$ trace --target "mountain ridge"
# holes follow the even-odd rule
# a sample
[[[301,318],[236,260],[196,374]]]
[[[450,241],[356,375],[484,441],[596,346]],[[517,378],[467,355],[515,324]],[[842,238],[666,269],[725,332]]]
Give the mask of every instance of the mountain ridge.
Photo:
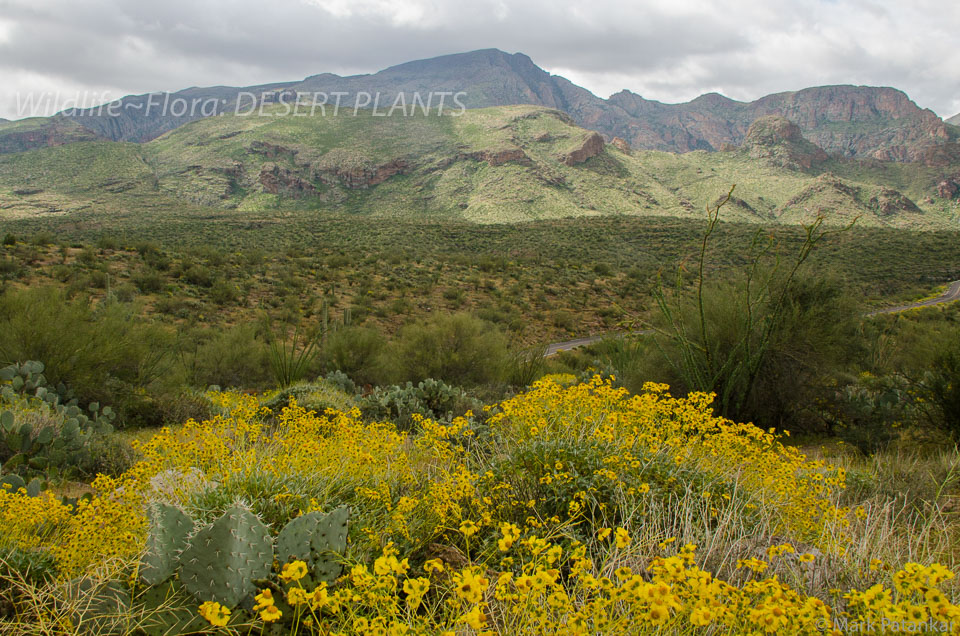
[[[251,222],[276,222],[290,214],[321,215],[333,211],[383,218],[423,217],[489,224],[601,215],[697,217],[734,183],[738,185],[724,218],[755,223],[808,223],[819,213],[832,225],[859,219],[859,224],[934,230],[955,227],[960,220],[960,157],[947,156],[948,166],[849,159],[830,155],[805,138],[798,125],[777,114],[758,118],[751,126],[741,147],[679,154],[630,148],[624,141],[607,144],[599,133],[577,126],[568,113],[531,104],[470,109],[459,115],[434,111],[402,117],[376,117],[370,109],[333,116],[291,117],[225,115],[196,120],[143,145],[98,139],[0,154],[0,219],[58,216],[95,219],[100,225],[121,214],[184,216],[234,214]],[[275,104],[265,110],[270,116],[284,107]]]
[[[681,104],[665,104],[625,90],[604,99],[560,76],[545,71],[523,53],[510,54],[494,48],[401,63],[374,73],[343,77],[330,73],[314,74],[301,81],[272,83],[249,87],[196,87],[169,94],[149,94],[122,98],[119,116],[97,115],[94,108],[71,115],[99,135],[117,141],[146,142],[202,116],[195,111],[181,116],[145,113],[151,95],[187,100],[217,100],[220,109],[237,108],[237,94],[266,92],[276,96],[300,93],[380,93],[380,104],[391,104],[399,93],[464,92],[463,103],[468,108],[525,104],[543,106],[568,112],[578,125],[601,132],[608,141],[618,136],[637,148],[681,152],[696,150],[720,150],[727,145],[740,146],[752,121],[764,115],[782,115],[798,124],[805,136],[831,154],[899,161],[922,161],[929,148],[960,139],[960,130],[944,122],[929,109],[922,109],[896,88],[842,85],[815,87],[769,95],[750,102],[741,102],[710,92]]]

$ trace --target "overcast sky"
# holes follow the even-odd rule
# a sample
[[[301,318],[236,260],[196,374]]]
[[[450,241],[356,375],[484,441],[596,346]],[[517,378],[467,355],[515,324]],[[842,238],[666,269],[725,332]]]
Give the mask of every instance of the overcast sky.
[[[625,87],[647,98],[670,102],[685,101],[714,90],[737,100],[750,100],[774,92],[838,83],[894,86],[904,90],[919,104],[946,118],[960,112],[960,3],[955,0],[621,0],[458,0],[162,0],[0,0],[0,117],[14,117],[26,94],[60,93],[64,97],[84,90],[116,98],[126,94],[218,84],[242,85],[299,79],[322,72],[345,74],[373,72],[409,60],[485,48],[527,53],[539,65],[604,97]]]

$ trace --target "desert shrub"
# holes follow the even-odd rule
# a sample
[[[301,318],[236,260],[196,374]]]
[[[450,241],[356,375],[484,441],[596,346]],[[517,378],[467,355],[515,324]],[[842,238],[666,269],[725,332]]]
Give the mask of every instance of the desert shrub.
[[[156,293],[162,290],[163,286],[163,279],[159,274],[153,271],[142,271],[133,277],[133,283],[141,293]]]
[[[386,342],[382,334],[374,328],[358,326],[348,326],[328,334],[322,348],[322,358],[326,368],[342,372],[359,384],[375,384],[383,378],[384,372],[381,366],[381,358]]]
[[[365,418],[374,421],[391,421],[402,430],[412,430],[416,428],[416,421],[420,418],[426,418],[448,422],[470,410],[480,411],[481,404],[472,399],[463,389],[451,386],[434,379],[426,379],[415,385],[409,381],[403,386],[396,385],[383,387],[375,387],[373,391],[359,400],[358,403]]]
[[[210,288],[214,283],[214,275],[208,267],[196,264],[186,266],[181,275],[182,279],[186,282],[193,285]]]
[[[42,231],[34,234],[30,239],[30,244],[37,246],[45,246],[54,244],[56,241],[56,237],[50,232],[46,231]]]
[[[321,380],[311,383],[297,384],[278,391],[275,395],[264,401],[264,406],[277,416],[283,409],[289,407],[293,401],[299,406],[308,411],[314,411],[321,415],[328,409],[332,409],[347,412],[356,405],[353,396],[337,387],[333,383]]]
[[[436,314],[428,320],[404,326],[387,349],[385,366],[398,382],[418,382],[431,377],[459,386],[467,386],[502,382],[508,355],[507,340],[493,325],[467,314],[459,313],[450,315]]]
[[[218,280],[211,288],[209,293],[212,301],[219,305],[225,305],[235,303],[238,297],[238,291],[234,285],[222,280]]]
[[[213,385],[224,387],[254,388],[268,386],[272,380],[270,356],[268,346],[254,325],[239,325],[220,331],[214,332],[208,331],[194,334],[194,342],[184,344],[190,347],[190,351],[182,352],[181,357],[191,385],[195,387],[202,388]]]
[[[815,248],[830,232],[822,229],[823,216],[803,228],[806,237],[794,255],[784,259],[774,238],[756,234],[739,272],[722,278],[710,275],[708,253],[723,205],[731,198],[729,194],[710,211],[707,228],[703,235],[693,277],[687,285],[681,268],[671,293],[660,283],[654,294],[658,309],[653,325],[661,352],[680,379],[685,390],[716,393],[718,413],[737,421],[751,421],[767,426],[802,428],[810,423],[803,420],[804,408],[853,356],[851,349],[855,347],[858,310],[838,283],[806,275],[802,268]]]
[[[949,434],[956,441],[960,441],[960,330],[940,344],[940,350],[933,356],[928,370],[920,374],[914,384],[914,389],[919,395],[923,412],[930,423]]]
[[[136,458],[136,454],[127,442],[113,435],[97,435],[92,438],[83,457],[76,465],[77,471],[86,479],[92,479],[101,474],[114,477],[122,475],[134,465]]]
[[[115,286],[111,291],[111,294],[116,301],[123,303],[130,303],[137,297],[137,289],[134,285],[127,283]]]
[[[186,388],[179,387],[176,391],[162,396],[158,399],[156,404],[161,424],[178,424],[189,420],[202,421],[208,419],[214,415],[216,411],[208,395],[204,393]]]
[[[544,374],[546,365],[545,355],[547,350],[545,345],[528,347],[512,346],[507,364],[506,374],[505,376],[507,383],[514,387],[525,388],[532,385],[534,381]]]
[[[0,303],[0,362],[39,360],[44,362],[46,379],[55,386],[61,383],[69,386],[81,403],[99,402],[117,407],[122,420],[124,415],[120,407],[123,395],[152,390],[164,381],[172,361],[170,336],[166,331],[138,317],[134,308],[128,305],[106,301],[93,306],[83,298],[68,300],[62,291],[49,287],[36,287],[24,290],[7,290]]]

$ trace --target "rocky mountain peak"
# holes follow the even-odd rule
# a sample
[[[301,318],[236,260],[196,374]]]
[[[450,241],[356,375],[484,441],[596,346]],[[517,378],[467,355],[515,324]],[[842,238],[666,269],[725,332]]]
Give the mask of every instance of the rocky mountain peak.
[[[802,140],[803,136],[799,126],[785,117],[777,115],[768,115],[757,118],[748,129],[745,140],[746,145],[772,146],[788,142],[797,142]]]
[[[805,139],[799,126],[785,117],[777,115],[768,115],[757,118],[749,127],[743,145],[749,152],[752,158],[763,159],[774,165],[795,170],[808,170],[827,160],[828,156],[823,149]]]
[[[818,87],[770,95],[751,102],[739,102],[717,93],[708,93],[686,103],[670,104],[644,98],[626,89],[605,100],[563,78],[548,73],[524,53],[509,53],[496,49],[484,49],[398,64],[372,74],[343,77],[325,72],[302,81],[243,88],[214,87],[181,91],[169,97],[188,100],[216,98],[229,110],[239,91],[258,93],[267,90],[332,94],[339,91],[355,97],[362,93],[378,96],[378,106],[389,105],[401,94],[464,93],[459,102],[470,108],[526,104],[543,106],[567,112],[577,124],[602,134],[607,141],[619,137],[634,148],[681,152],[718,149],[744,144],[750,126],[759,116],[778,115],[794,123],[807,139],[829,152],[845,156],[898,161],[922,161],[931,148],[949,144],[958,133],[930,110],[921,109],[903,92],[893,88],[843,85]],[[115,140],[146,142],[202,116],[183,116],[144,108],[148,96],[124,97],[120,117],[102,116],[89,112],[79,114],[81,123],[103,137]]]

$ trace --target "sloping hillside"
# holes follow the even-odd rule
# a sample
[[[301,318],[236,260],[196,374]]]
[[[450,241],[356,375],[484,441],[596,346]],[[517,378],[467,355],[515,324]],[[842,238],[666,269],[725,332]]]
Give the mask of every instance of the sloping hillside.
[[[698,151],[684,154],[634,150],[624,141],[607,144],[599,134],[579,127],[562,111],[522,105],[444,113],[415,111],[384,118],[369,110],[294,116],[278,105],[265,109],[265,116],[221,116],[195,121],[147,144],[87,142],[0,156],[0,215],[67,213],[79,210],[135,210],[150,214],[218,209],[258,215],[280,215],[293,210],[333,210],[380,217],[428,217],[490,223],[582,216],[617,215],[699,217],[734,183],[738,187],[724,218],[752,222],[803,222],[820,212],[838,224],[859,216],[860,224],[925,229],[951,228],[956,224],[960,161],[938,165],[848,160],[831,156],[803,137],[798,126],[779,116],[761,117],[749,128],[743,146],[719,152]]]

